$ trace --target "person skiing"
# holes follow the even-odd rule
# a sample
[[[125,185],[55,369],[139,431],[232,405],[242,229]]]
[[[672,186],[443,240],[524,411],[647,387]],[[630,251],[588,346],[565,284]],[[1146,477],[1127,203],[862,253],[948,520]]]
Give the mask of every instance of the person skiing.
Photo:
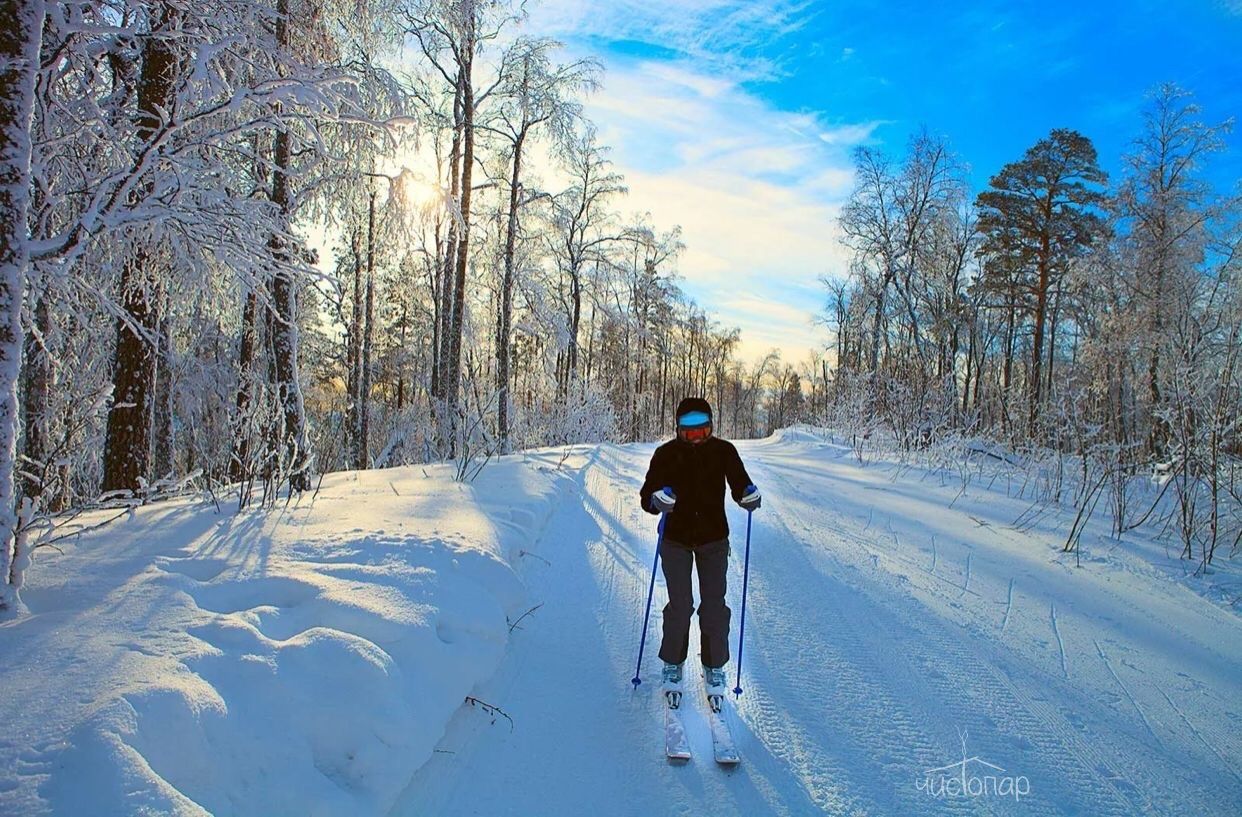
[[[661,556],[669,600],[663,611],[663,630],[659,656],[664,665],[662,676],[669,707],[678,708],[682,692],[682,665],[688,653],[689,627],[694,608],[691,578],[692,565],[697,565],[700,593],[701,663],[710,706],[719,712],[726,689],[724,665],[730,660],[728,641],[731,611],[725,602],[727,568],[729,552],[729,530],[724,507],[724,493],[726,481],[733,500],[749,512],[760,508],[761,494],[750,479],[734,444],[713,435],[712,408],[704,398],[686,397],[676,409],[677,436],[659,446],[653,454],[640,494],[642,508],[651,514],[667,514]]]

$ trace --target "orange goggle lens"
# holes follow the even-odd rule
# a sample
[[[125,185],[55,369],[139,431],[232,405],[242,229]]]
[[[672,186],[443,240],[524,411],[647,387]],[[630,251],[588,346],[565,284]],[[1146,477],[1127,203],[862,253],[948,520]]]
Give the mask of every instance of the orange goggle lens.
[[[684,428],[680,429],[680,433],[683,439],[693,442],[697,442],[708,439],[711,435],[711,425],[692,428]]]

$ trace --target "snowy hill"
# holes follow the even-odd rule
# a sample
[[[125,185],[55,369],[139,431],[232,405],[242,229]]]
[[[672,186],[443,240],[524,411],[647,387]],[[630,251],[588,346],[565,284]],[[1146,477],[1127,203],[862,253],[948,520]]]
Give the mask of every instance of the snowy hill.
[[[649,648],[639,689],[630,686],[654,547],[654,523],[634,499],[652,447],[607,445],[505,458],[464,487],[438,467],[330,474],[318,495],[286,508],[235,514],[190,500],[144,508],[53,553],[42,552],[24,594],[32,616],[0,626],[0,719],[0,814],[437,815],[466,814],[938,814],[1229,815],[1242,810],[1242,624],[1235,610],[1204,593],[1152,542],[1136,537],[1113,543],[1091,524],[1082,569],[1058,551],[1064,536],[1055,513],[1021,532],[1010,524],[1029,506],[1000,492],[943,483],[941,476],[874,463],[861,468],[844,449],[806,430],[738,444],[766,503],[754,516],[743,694],[730,714],[744,762],[732,772],[715,767],[696,680],[687,718],[694,761],[674,767],[663,758],[657,660]],[[737,632],[744,516],[734,507],[730,597]],[[981,782],[982,792],[953,793],[957,779]],[[504,711],[462,704],[468,694]]]
[[[417,767],[429,758],[446,722],[477,682],[492,674],[505,649],[509,620],[523,613],[524,592],[508,562],[545,522],[557,482],[537,458],[490,468],[472,487],[453,483],[446,467],[376,471],[329,474],[317,496],[275,511],[217,512],[212,504],[184,501],[147,507],[39,560],[24,595],[33,615],[1,626],[0,716],[7,728],[0,747],[0,814],[383,814]]]

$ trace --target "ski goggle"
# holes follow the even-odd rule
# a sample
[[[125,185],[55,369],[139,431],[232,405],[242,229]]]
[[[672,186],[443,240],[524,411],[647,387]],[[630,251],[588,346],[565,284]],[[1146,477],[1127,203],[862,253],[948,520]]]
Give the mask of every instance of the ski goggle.
[[[683,439],[690,442],[701,442],[709,438],[712,433],[711,425],[706,425],[692,428],[679,428],[679,436]]]
[[[691,442],[701,442],[711,437],[711,418],[707,413],[700,411],[691,411],[678,417],[678,433],[681,439]]]

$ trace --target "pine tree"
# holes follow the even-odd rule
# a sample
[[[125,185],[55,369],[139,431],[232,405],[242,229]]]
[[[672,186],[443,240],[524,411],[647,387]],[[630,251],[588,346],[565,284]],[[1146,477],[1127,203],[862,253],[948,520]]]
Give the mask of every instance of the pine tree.
[[[983,251],[988,256],[1004,258],[1007,262],[999,268],[1020,275],[1020,288],[1029,295],[1033,336],[1028,387],[1028,429],[1033,435],[1037,428],[1042,397],[1044,341],[1048,329],[1049,297],[1075,258],[1081,257],[1106,231],[1100,212],[1107,200],[1101,188],[1107,181],[1107,175],[1098,167],[1096,150],[1088,138],[1069,129],[1056,129],[1027,150],[1022,160],[1005,165],[989,182],[990,189],[979,194],[977,203],[980,211],[978,229],[985,236]]]

